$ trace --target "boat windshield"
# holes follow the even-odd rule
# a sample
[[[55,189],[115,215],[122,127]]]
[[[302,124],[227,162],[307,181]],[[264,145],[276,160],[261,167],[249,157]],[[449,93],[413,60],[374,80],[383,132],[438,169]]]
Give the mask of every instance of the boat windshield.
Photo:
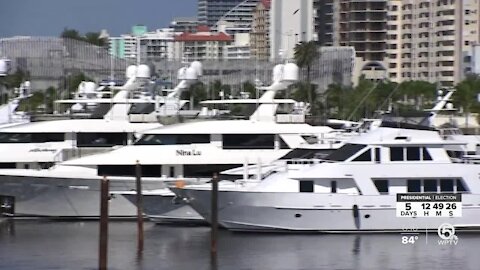
[[[166,145],[187,144],[210,143],[210,134],[144,134],[134,145]]]
[[[325,160],[334,161],[344,161],[358,152],[367,146],[368,145],[358,144],[345,144],[340,148],[329,155],[325,158]]]

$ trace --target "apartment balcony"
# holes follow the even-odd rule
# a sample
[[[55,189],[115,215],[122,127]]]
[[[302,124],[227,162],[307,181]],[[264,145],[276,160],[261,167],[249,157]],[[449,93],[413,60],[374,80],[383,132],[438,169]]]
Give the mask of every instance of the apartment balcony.
[[[455,56],[451,55],[453,56],[436,56],[436,58],[438,62],[447,61],[455,61]]]
[[[437,18],[439,19],[438,22],[449,21],[454,21],[459,19],[454,15],[442,15]]]
[[[455,25],[443,25],[439,26],[435,26],[434,28],[436,32],[444,31],[448,31],[455,30]]]
[[[455,37],[456,39],[455,35],[447,35],[443,36],[437,36],[435,37],[435,41],[455,41]]]

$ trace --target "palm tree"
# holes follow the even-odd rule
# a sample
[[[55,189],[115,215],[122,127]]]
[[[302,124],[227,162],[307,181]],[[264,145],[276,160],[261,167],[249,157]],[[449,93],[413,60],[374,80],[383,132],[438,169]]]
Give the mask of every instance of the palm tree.
[[[308,97],[308,101],[313,110],[312,88],[310,83],[311,67],[314,62],[319,58],[320,54],[317,43],[314,41],[310,41],[306,42],[301,42],[295,45],[294,52],[294,58],[297,65],[301,68],[306,68],[306,79],[308,86],[307,93]]]

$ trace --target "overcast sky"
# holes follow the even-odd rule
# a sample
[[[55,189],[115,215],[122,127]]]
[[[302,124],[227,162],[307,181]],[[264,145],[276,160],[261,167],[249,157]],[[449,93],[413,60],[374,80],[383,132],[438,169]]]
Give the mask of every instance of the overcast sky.
[[[111,35],[117,35],[130,32],[131,26],[138,24],[148,25],[148,29],[153,29],[167,27],[174,17],[191,17],[197,15],[197,0],[71,0],[0,0],[0,37],[8,37],[16,35],[49,36],[59,36],[65,27],[79,30],[83,34],[90,31],[94,33],[106,28]]]

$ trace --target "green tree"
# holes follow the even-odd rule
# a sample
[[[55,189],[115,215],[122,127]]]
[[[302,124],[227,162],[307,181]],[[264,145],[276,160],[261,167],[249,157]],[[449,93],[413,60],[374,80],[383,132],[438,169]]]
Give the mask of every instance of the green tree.
[[[78,40],[82,40],[83,41],[84,39],[77,30],[73,29],[65,28],[64,29],[60,35],[61,38],[66,38]]]
[[[88,32],[85,34],[85,38],[84,40],[89,43],[102,47],[106,45],[106,39],[100,38],[99,39],[100,33],[98,32]]]
[[[213,99],[211,100],[219,99],[219,94],[221,90],[222,92],[222,84],[220,80],[216,80],[212,83],[210,83],[209,87],[208,99]]]
[[[308,101],[312,107],[313,111],[314,100],[313,99],[311,82],[310,78],[311,74],[311,68],[314,62],[317,61],[320,55],[319,48],[315,41],[309,41],[307,42],[301,42],[295,45],[294,50],[294,58],[297,65],[301,68],[306,70],[307,93]]]
[[[453,95],[453,101],[455,106],[462,108],[465,115],[466,121],[468,124],[468,117],[469,113],[474,112],[480,112],[480,108],[477,100],[477,96],[480,92],[480,77],[475,74],[471,74],[466,77],[463,81],[456,85],[456,91]]]
[[[246,81],[242,83],[243,91],[249,94],[249,98],[256,98],[256,89],[255,85],[251,82],[250,81]]]

